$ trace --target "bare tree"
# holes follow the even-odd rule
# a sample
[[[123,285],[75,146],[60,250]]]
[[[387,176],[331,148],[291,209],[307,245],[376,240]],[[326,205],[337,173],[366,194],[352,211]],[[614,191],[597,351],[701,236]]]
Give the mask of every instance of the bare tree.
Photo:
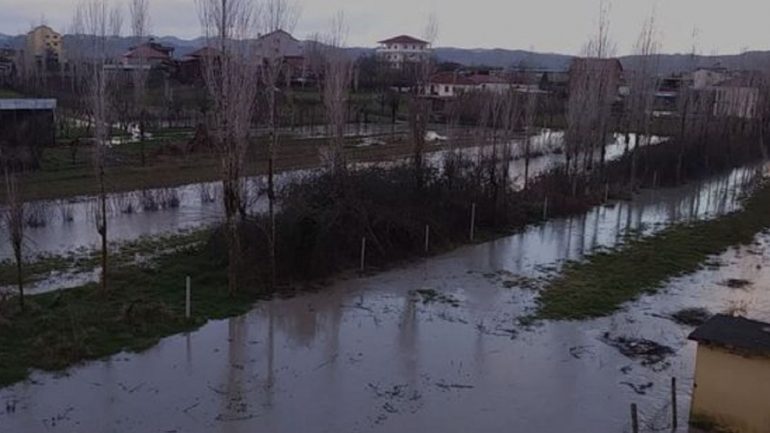
[[[23,261],[23,252],[24,230],[25,206],[19,194],[17,176],[6,167],[5,173],[6,193],[5,224],[8,231],[8,237],[13,250],[17,274],[17,286],[19,297],[20,309],[23,311],[25,307],[24,300]]]
[[[269,279],[270,289],[274,288],[276,284],[276,232],[275,209],[276,193],[274,180],[276,152],[280,142],[277,117],[277,96],[282,90],[281,82],[288,82],[290,72],[287,68],[284,47],[275,47],[271,46],[259,46],[260,66],[260,74],[266,95],[268,115],[268,124],[269,136],[267,149],[268,163],[267,186],[269,227],[268,231],[269,269],[270,275]],[[299,15],[299,8],[297,4],[287,0],[266,0],[265,7],[262,17],[262,28],[270,35],[280,31],[291,33],[296,25]],[[282,75],[286,76],[286,80],[282,81]]]
[[[225,216],[225,228],[228,252],[228,287],[230,295],[234,295],[238,289],[241,258],[239,231],[244,200],[243,185],[241,181],[244,158],[248,149],[251,121],[255,112],[255,102],[258,86],[258,62],[252,38],[258,21],[258,11],[251,0],[196,0],[204,35],[208,46],[217,47],[218,55],[204,57],[204,78],[213,107],[208,113],[207,119],[213,142],[220,156]]]
[[[418,190],[422,188],[424,181],[424,162],[425,140],[431,109],[430,101],[422,95],[428,87],[435,68],[432,56],[426,53],[417,64],[416,77],[416,84],[413,90],[409,108],[409,121],[413,143],[413,160],[416,183]],[[438,36],[438,22],[435,14],[431,14],[427,21],[423,36],[429,47],[433,46]]]
[[[98,200],[94,215],[97,230],[101,239],[101,289],[106,290],[108,286],[108,243],[106,167],[106,154],[110,141],[111,130],[110,103],[109,99],[110,77],[105,68],[109,60],[110,50],[109,41],[120,35],[122,24],[122,16],[118,8],[110,9],[108,0],[88,0],[78,6],[81,10],[74,16],[83,21],[75,25],[84,29],[84,36],[87,40],[88,59],[87,68],[87,91],[84,95],[94,130],[94,166],[99,187]]]
[[[658,54],[660,49],[659,34],[657,30],[655,12],[653,11],[643,24],[635,49],[638,59],[631,83],[630,94],[630,115],[632,127],[636,133],[636,142],[634,151],[631,155],[631,163],[630,180],[632,187],[636,183],[638,151],[639,146],[643,144],[642,137],[649,141],[655,93],[658,87],[658,72],[659,58]]]
[[[526,96],[524,115],[524,121],[525,143],[524,156],[525,160],[523,188],[527,189],[529,185],[529,178],[531,154],[532,137],[535,132],[535,123],[537,119],[539,104],[539,94],[535,91],[527,91]]]
[[[612,107],[618,92],[620,67],[618,60],[610,58],[615,51],[609,35],[610,24],[609,17],[610,9],[607,0],[601,0],[597,30],[596,34],[590,38],[584,49],[584,57],[574,60],[570,70],[569,97],[567,109],[567,128],[565,136],[566,143],[567,169],[568,173],[576,174],[583,170],[588,171],[592,169],[596,156],[596,146],[600,147],[600,163],[604,164],[606,143],[609,132]]]
[[[344,136],[347,117],[347,109],[352,76],[353,65],[344,48],[348,30],[342,12],[338,12],[331,21],[331,30],[325,41],[324,64],[322,87],[322,96],[326,112],[327,120],[331,136],[330,143],[329,167],[332,173],[337,174],[344,173],[346,169],[346,163],[344,153]]]
[[[138,63],[133,71],[133,90],[134,102],[133,106],[135,110],[134,117],[138,122],[140,149],[140,156],[142,167],[146,164],[145,140],[146,136],[147,100],[147,82],[149,74],[149,65],[144,50],[138,50]],[[149,0],[130,0],[129,8],[131,23],[132,38],[134,46],[138,47],[143,44],[149,35],[150,29]]]

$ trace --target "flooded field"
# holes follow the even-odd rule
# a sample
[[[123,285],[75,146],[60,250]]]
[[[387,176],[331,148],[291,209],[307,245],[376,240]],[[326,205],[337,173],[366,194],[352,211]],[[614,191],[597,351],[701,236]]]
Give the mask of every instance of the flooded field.
[[[108,237],[111,242],[124,242],[147,236],[165,235],[202,227],[221,221],[223,214],[221,203],[221,185],[218,181],[171,188],[162,188],[109,195],[108,204]],[[25,233],[27,254],[31,256],[42,254],[63,254],[78,250],[95,248],[101,242],[94,221],[96,197],[85,196],[69,200],[38,201],[29,203],[27,213],[27,226]],[[532,149],[541,155],[531,159],[530,176],[536,176],[542,174],[564,163],[564,154],[552,153],[561,146],[563,136],[562,132],[546,130],[533,137]],[[249,207],[256,212],[264,211],[267,207],[267,199],[265,194],[266,180],[262,177],[246,179],[246,189],[251,195],[247,199]],[[275,177],[278,188],[301,179],[317,175],[318,170],[298,170],[281,173]],[[607,159],[614,159],[621,156],[625,145],[622,136],[617,136],[615,141],[607,146]],[[511,176],[518,185],[523,186],[524,159],[516,159],[510,166]],[[470,158],[489,150],[482,146],[477,148],[464,148],[458,150]],[[0,260],[12,258],[11,245],[4,241],[0,246]],[[438,151],[431,154],[429,160],[431,164],[440,165],[447,151]],[[514,147],[522,145],[520,139],[514,141]]]
[[[629,403],[639,404],[643,431],[661,431],[671,426],[670,377],[678,377],[680,427],[686,424],[693,370],[694,344],[685,340],[692,327],[677,323],[671,316],[683,308],[705,308],[710,312],[739,311],[753,318],[770,320],[770,294],[765,288],[770,279],[770,235],[760,235],[754,245],[730,250],[697,273],[671,281],[659,295],[643,297],[610,317],[582,322],[521,322],[534,310],[539,285],[566,260],[579,258],[596,247],[615,245],[628,232],[653,231],[673,221],[708,217],[736,209],[742,187],[756,171],[744,169],[700,183],[670,190],[645,192],[634,201],[599,207],[579,217],[556,220],[492,242],[460,248],[456,251],[372,276],[343,279],[313,293],[260,303],[246,316],[210,323],[194,333],[170,337],[143,354],[122,354],[69,369],[65,374],[34,373],[30,381],[0,390],[0,426],[3,431],[101,431],[344,432],[353,431],[394,432],[424,430],[448,432],[493,431],[571,432],[630,432]],[[654,341],[656,353],[631,356],[622,342]],[[728,281],[745,281],[738,289]]]

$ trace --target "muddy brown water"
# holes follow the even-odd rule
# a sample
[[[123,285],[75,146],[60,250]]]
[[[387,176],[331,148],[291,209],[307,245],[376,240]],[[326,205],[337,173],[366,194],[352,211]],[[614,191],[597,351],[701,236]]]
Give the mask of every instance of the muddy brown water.
[[[709,217],[735,208],[738,186],[746,177],[741,170],[711,181],[672,190],[643,193],[635,202],[599,207],[580,217],[556,220],[495,241],[468,247],[375,275],[341,280],[317,293],[260,303],[245,316],[209,323],[196,332],[167,338],[142,354],[123,353],[72,368],[61,374],[35,372],[29,381],[0,390],[0,432],[69,431],[132,432],[370,432],[438,431],[621,432],[630,430],[629,404],[638,403],[644,431],[662,431],[670,424],[669,378],[679,378],[680,427],[686,424],[694,362],[694,345],[685,339],[692,328],[678,324],[668,317],[684,307],[701,307],[713,312],[738,311],[756,319],[770,320],[769,235],[758,235],[756,244],[726,252],[714,260],[722,264],[670,282],[660,294],[641,298],[610,317],[577,322],[545,322],[528,328],[517,321],[534,310],[537,294],[532,281],[597,247],[613,245],[629,228],[651,231],[673,220]],[[651,365],[627,357],[606,342],[606,332],[612,337],[647,339],[671,348],[674,353]],[[751,283],[740,290],[730,289],[724,281],[741,278]],[[439,294],[433,298],[420,295],[417,291]]]

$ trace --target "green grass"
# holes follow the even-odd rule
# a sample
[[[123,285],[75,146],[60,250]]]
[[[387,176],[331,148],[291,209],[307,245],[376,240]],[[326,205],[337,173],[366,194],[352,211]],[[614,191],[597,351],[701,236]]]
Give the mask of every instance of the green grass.
[[[716,219],[672,226],[650,237],[629,240],[626,244],[610,251],[595,253],[584,260],[567,264],[560,275],[550,282],[541,295],[539,301],[538,319],[577,320],[604,316],[613,313],[624,303],[635,299],[640,295],[654,293],[670,278],[697,271],[712,255],[721,253],[730,246],[751,243],[757,233],[770,227],[770,184],[765,183],[756,190],[752,196],[745,201],[743,209]]]
[[[244,292],[234,297],[228,297],[225,270],[221,262],[204,251],[200,243],[165,255],[148,265],[132,264],[114,269],[110,275],[110,289],[103,293],[95,283],[69,290],[27,297],[27,308],[23,312],[19,310],[16,299],[11,299],[0,312],[0,386],[6,386],[26,378],[31,368],[47,370],[60,370],[82,361],[100,358],[123,351],[141,351],[154,345],[163,337],[195,329],[210,320],[229,317],[247,312],[258,298],[255,293]],[[185,278],[188,274],[192,276],[193,319],[184,319]]]
[[[121,267],[133,264],[138,256],[148,258],[165,255],[177,250],[203,243],[209,234],[206,229],[153,237],[143,237],[127,242],[123,242],[111,245],[109,259],[112,266]],[[62,255],[39,255],[32,258],[27,258],[23,264],[23,276],[25,286],[48,278],[52,272],[80,272],[91,271],[99,265],[100,252],[84,248]],[[0,286],[16,287],[17,282],[17,270],[15,261],[8,259],[0,261]]]

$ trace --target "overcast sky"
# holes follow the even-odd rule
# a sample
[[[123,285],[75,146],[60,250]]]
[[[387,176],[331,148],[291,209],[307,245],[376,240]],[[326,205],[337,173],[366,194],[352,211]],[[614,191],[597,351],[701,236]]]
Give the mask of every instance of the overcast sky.
[[[596,25],[599,0],[301,0],[302,14],[294,33],[300,39],[329,28],[330,17],[338,10],[343,10],[349,27],[348,46],[374,46],[378,40],[404,33],[421,37],[428,16],[432,13],[438,18],[439,30],[437,45],[470,48],[497,48],[520,49],[577,54]],[[747,49],[770,50],[770,27],[767,20],[770,15],[770,0],[611,0],[611,33],[619,54],[631,53],[643,20],[655,4],[665,52],[690,52],[695,39],[700,54],[723,54],[736,53]],[[73,5],[79,0],[0,0],[0,33],[14,34],[24,32],[42,20],[58,30],[65,30],[71,19]],[[171,35],[186,38],[196,37],[200,31],[194,0],[150,0],[153,33],[160,36]]]

